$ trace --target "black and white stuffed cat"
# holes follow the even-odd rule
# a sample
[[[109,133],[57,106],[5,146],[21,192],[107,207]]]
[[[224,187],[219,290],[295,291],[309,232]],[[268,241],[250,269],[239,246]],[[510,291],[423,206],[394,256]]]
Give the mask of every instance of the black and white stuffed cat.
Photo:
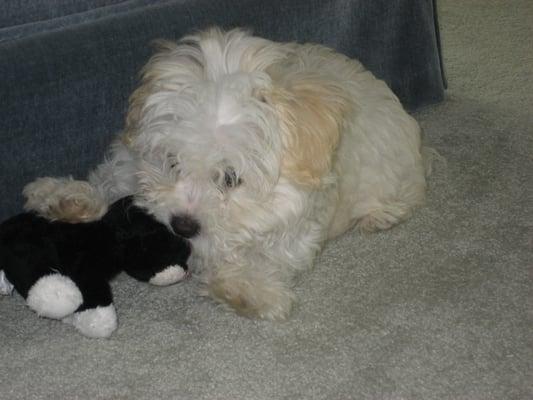
[[[187,261],[191,251],[189,243],[184,239],[175,235],[164,225],[156,221],[142,209],[134,205],[131,197],[125,197],[112,205],[106,215],[99,221],[74,224],[56,221],[49,221],[32,213],[23,213],[11,218],[0,224],[0,294],[10,294],[13,288],[24,297],[28,306],[40,316],[56,319],[72,324],[83,334],[89,337],[109,337],[117,327],[117,318],[109,281],[122,271],[139,280],[156,285],[170,285],[183,279],[187,274]]]

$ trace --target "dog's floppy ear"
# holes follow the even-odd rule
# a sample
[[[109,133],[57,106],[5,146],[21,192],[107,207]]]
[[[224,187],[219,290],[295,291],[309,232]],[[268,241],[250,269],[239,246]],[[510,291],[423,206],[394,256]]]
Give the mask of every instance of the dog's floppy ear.
[[[124,128],[121,137],[122,142],[129,146],[138,133],[139,124],[146,101],[149,96],[155,92],[157,78],[156,73],[158,61],[163,56],[169,53],[176,48],[176,44],[168,41],[156,40],[151,44],[155,47],[156,53],[143,68],[141,72],[142,79],[140,85],[133,91],[128,100],[129,104],[126,116]]]
[[[176,85],[185,84],[191,81],[200,79],[203,75],[203,57],[198,44],[188,36],[177,43],[164,40],[154,40],[151,44],[155,49],[155,53],[141,71],[141,83],[129,98],[129,105],[126,117],[125,126],[121,138],[126,145],[130,145],[139,133],[139,127],[150,96],[162,90],[175,89]]]
[[[349,108],[349,101],[339,83],[315,74],[299,73],[285,78],[283,85],[275,85],[273,91],[263,94],[267,101],[276,109],[280,118],[283,147],[282,174],[289,179],[297,184],[310,187],[315,187],[319,185],[322,177],[330,171],[333,154],[338,144],[344,116]]]

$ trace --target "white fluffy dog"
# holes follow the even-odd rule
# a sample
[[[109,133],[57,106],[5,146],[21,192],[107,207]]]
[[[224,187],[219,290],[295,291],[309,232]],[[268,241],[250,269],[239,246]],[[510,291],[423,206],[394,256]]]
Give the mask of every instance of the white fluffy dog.
[[[214,28],[183,38],[179,43],[159,42],[159,52],[145,66],[141,85],[131,97],[124,131],[111,148],[109,158],[89,175],[88,182],[64,178],[40,178],[25,187],[26,206],[53,220],[86,221],[100,217],[112,201],[133,193],[138,203],[176,232],[191,239],[194,249],[191,265],[202,278],[204,293],[244,315],[270,319],[286,318],[295,299],[291,286],[297,273],[309,268],[324,242],[356,225],[365,230],[387,229],[408,217],[414,207],[423,203],[425,194],[425,163],[421,153],[420,129],[385,83],[377,79],[358,62],[319,45],[278,43],[252,36],[243,30],[224,31]]]

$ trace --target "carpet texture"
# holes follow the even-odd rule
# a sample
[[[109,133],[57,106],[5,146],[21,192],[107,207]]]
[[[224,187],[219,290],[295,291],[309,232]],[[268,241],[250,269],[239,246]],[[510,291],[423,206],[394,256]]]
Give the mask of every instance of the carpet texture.
[[[297,289],[300,302],[291,319],[283,324],[242,319],[195,295],[192,281],[168,288],[153,288],[122,275],[113,283],[120,327],[110,340],[86,340],[67,325],[36,317],[18,296],[0,298],[0,399],[232,399],[273,399],[472,400],[533,399],[533,111],[533,50],[533,4],[530,0],[500,1],[462,1],[444,0],[440,2],[441,31],[449,88],[446,102],[415,112],[429,143],[447,159],[447,165],[437,163],[429,185],[429,201],[409,221],[388,232],[367,235],[351,232],[328,244],[312,273],[303,277]]]

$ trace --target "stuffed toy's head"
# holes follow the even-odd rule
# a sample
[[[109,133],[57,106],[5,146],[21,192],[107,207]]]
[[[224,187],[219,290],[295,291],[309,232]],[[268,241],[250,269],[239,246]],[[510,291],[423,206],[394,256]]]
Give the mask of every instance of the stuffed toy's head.
[[[40,316],[57,319],[72,324],[83,334],[90,337],[108,337],[117,327],[117,319],[109,281],[122,271],[141,281],[145,281],[155,285],[170,285],[187,277],[187,261],[191,251],[190,244],[184,239],[170,232],[166,226],[156,221],[141,208],[134,205],[132,197],[126,197],[114,203],[101,221],[75,224],[57,221],[49,221],[32,213],[22,213],[0,224],[0,294],[10,294],[14,288],[26,301],[28,306]]]

